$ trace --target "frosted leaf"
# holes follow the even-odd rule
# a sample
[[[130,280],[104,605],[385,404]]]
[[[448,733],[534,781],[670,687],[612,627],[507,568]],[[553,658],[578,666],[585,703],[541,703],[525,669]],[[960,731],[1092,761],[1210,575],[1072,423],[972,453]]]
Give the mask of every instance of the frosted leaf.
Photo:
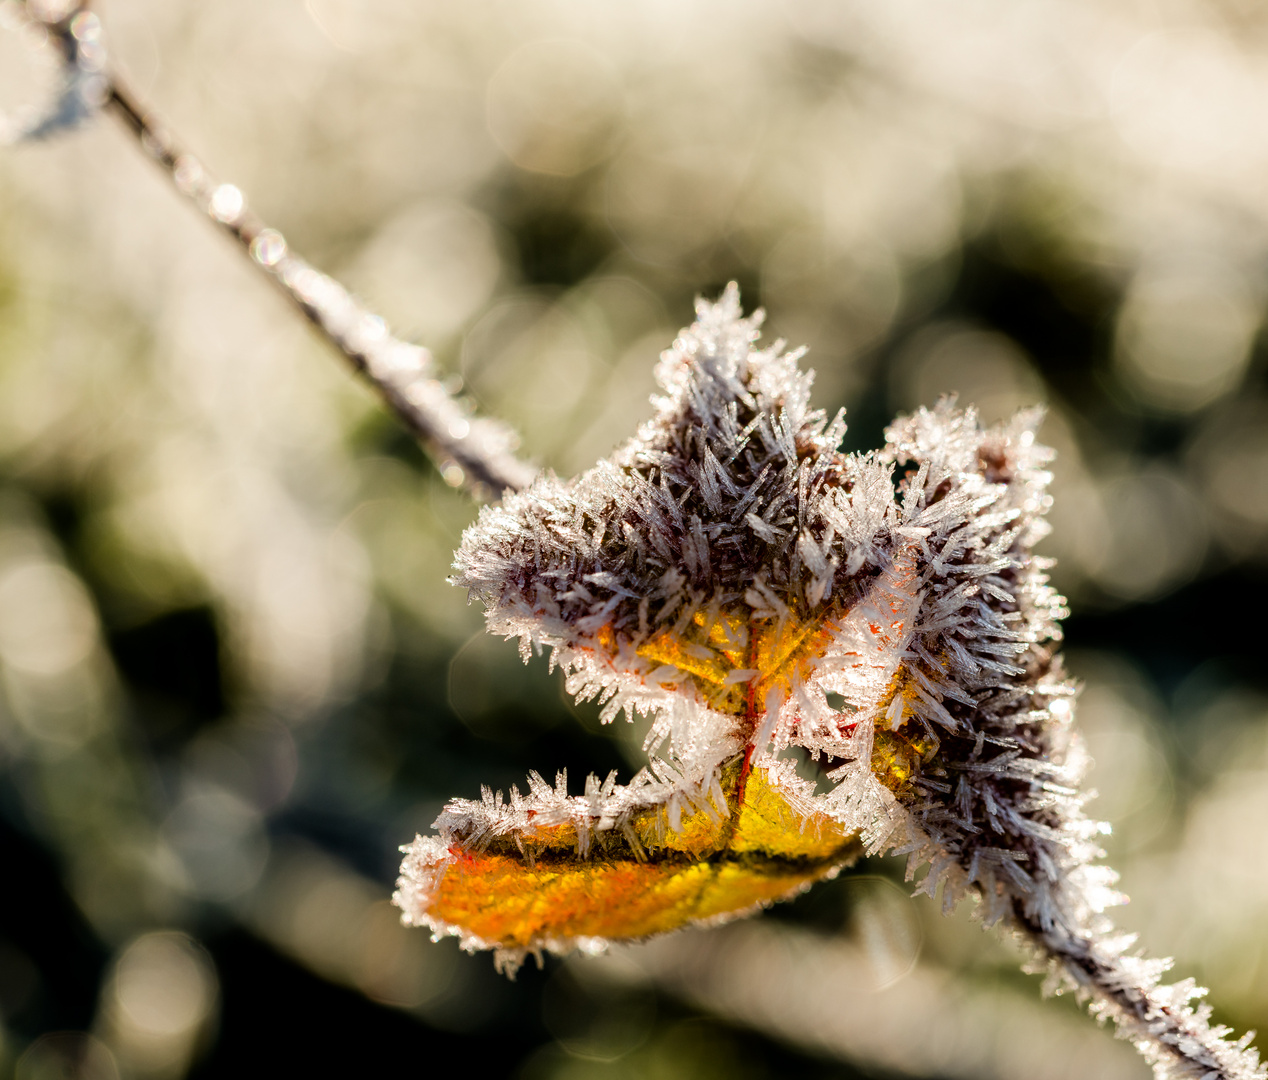
[[[1119,900],[1096,842],[1105,827],[1085,817],[1079,786],[1085,758],[1072,743],[1073,687],[1057,652],[1065,607],[1031,548],[1045,533],[1051,451],[1035,442],[1038,409],[988,429],[950,399],[892,423],[879,453],[840,454],[845,423],[810,407],[812,377],[781,344],[756,349],[762,312],[743,317],[733,284],[716,303],[697,302],[697,319],[659,359],[653,417],[609,459],[568,482],[548,473],[481,513],[458,550],[453,580],[485,604],[489,631],[519,641],[521,655],[548,649],[577,699],[599,699],[604,720],[650,715],[649,765],[626,786],[590,777],[579,796],[532,776],[528,792],[452,801],[434,824],[438,835],[409,845],[396,898],[407,922],[458,935],[467,948],[494,948],[511,971],[527,953],[583,947],[741,915],[832,874],[861,852],[902,852],[931,897],[941,886],[944,905],[975,893],[983,918],[1020,932],[1064,981],[1086,991],[1166,1076],[1264,1077],[1253,1050],[1226,1042],[1189,1003],[1193,987],[1159,985],[1162,966],[1128,956],[1102,911]],[[790,747],[820,763],[827,790],[797,778]]]

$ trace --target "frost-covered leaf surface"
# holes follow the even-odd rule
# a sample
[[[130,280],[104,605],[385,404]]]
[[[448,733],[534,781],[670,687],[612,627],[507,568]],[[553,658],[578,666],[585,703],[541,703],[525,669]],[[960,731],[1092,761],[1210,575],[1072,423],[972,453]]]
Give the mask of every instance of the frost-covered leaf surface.
[[[673,812],[667,807],[676,794],[665,784],[616,789],[613,776],[601,786],[591,777],[584,797],[568,798],[564,773],[553,789],[533,775],[527,799],[514,792],[508,805],[491,795],[481,804],[452,805],[441,831],[458,838],[458,852],[451,858],[454,840],[418,840],[413,849],[418,876],[403,886],[402,904],[426,909],[430,926],[457,931],[468,945],[501,948],[503,961],[517,962],[524,949],[601,948],[607,939],[644,937],[694,923],[722,921],[790,895],[855,859],[862,849],[854,832],[822,813],[797,811],[766,771],[758,768],[742,778],[738,759],[722,770],[708,794]]]
[[[1089,993],[1096,1013],[1112,1017],[1164,1076],[1263,1076],[1247,1040],[1230,1045],[1190,1003],[1193,984],[1158,985],[1167,964],[1134,958],[1101,912],[1118,900],[1095,840],[1105,827],[1084,816],[1079,786],[1085,761],[1072,730],[1074,686],[1064,675],[1057,649],[1064,606],[1031,548],[1044,533],[1051,452],[1035,441],[1038,411],[985,430],[972,410],[947,401],[893,423],[881,451],[857,456],[837,452],[846,426],[809,406],[812,377],[780,343],[757,349],[761,313],[744,317],[733,285],[661,354],[654,416],[616,455],[569,482],[549,474],[482,514],[463,539],[453,579],[486,605],[489,631],[519,640],[522,655],[546,648],[578,699],[600,698],[604,721],[649,714],[648,765],[626,785],[590,777],[581,795],[531,776],[528,791],[453,800],[435,823],[437,834],[408,846],[397,899],[406,920],[497,953],[512,971],[527,953],[586,948],[739,915],[797,892],[864,852],[904,852],[922,890],[950,905],[972,892],[987,923],[1002,922],[1028,939],[1062,985]],[[819,784],[797,775],[794,747],[819,765]]]

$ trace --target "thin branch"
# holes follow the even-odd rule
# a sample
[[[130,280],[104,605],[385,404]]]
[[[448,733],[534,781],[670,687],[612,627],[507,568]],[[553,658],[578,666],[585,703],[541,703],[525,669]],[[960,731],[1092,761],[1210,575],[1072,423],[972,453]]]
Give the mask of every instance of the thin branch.
[[[516,455],[518,436],[503,423],[474,416],[470,403],[453,397],[438,378],[430,351],[395,337],[384,320],[361,305],[341,284],[294,253],[281,232],[269,226],[249,208],[240,188],[216,181],[199,159],[184,149],[147,106],[108,65],[98,18],[83,7],[53,11],[48,0],[22,0],[20,8],[30,21],[46,28],[63,55],[63,90],[48,112],[17,128],[18,138],[42,137],[77,124],[98,108],[115,115],[188,200],[237,242],[255,266],[268,275],[361,376],[367,380],[428,451],[446,481],[481,498],[498,498],[506,489],[518,490],[530,483],[537,469]]]
[[[1023,936],[1038,948],[1054,978],[1051,987],[1071,986],[1087,999],[1092,1015],[1113,1020],[1121,1037],[1129,1040],[1154,1068],[1156,1077],[1171,1080],[1262,1080],[1266,1072],[1252,1046],[1253,1030],[1233,1042],[1231,1028],[1211,1024],[1211,1006],[1192,1003],[1207,993],[1191,979],[1164,985],[1160,978],[1172,963],[1125,953],[1135,938],[1115,933],[1106,920],[1093,931],[1074,933],[1060,925],[1047,925],[1015,903],[1013,912]]]

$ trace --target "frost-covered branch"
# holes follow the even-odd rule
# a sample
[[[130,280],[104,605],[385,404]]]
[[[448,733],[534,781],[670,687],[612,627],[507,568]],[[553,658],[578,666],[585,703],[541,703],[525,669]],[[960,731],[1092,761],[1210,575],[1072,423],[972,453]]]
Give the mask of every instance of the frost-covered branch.
[[[516,455],[517,435],[501,422],[475,416],[470,402],[454,398],[438,376],[429,350],[396,338],[383,319],[365,308],[342,285],[295,254],[281,232],[267,225],[248,205],[243,192],[233,184],[218,182],[198,158],[189,153],[109,65],[100,19],[84,6],[68,7],[53,0],[10,1],[7,20],[18,30],[25,23],[48,32],[47,45],[60,53],[62,86],[46,110],[15,118],[7,125],[6,141],[45,137],[80,123],[100,109],[116,116],[185,197],[237,242],[255,266],[268,275],[345,358],[375,389],[430,453],[448,484],[465,487],[477,496],[498,498],[505,490],[518,490],[530,483],[537,470]]]
[[[1134,945],[1134,935],[1118,933],[1107,919],[1094,920],[1094,928],[1072,933],[1066,926],[1046,926],[1018,910],[1016,924],[1029,944],[1039,949],[1039,969],[1049,973],[1049,990],[1071,989],[1087,1003],[1093,1015],[1114,1021],[1119,1037],[1129,1040],[1153,1067],[1158,1080],[1260,1080],[1267,1074],[1252,1044],[1256,1033],[1251,1030],[1235,1041],[1228,1041],[1233,1029],[1210,1023],[1212,1008],[1207,1003],[1192,1004],[1208,993],[1191,978],[1170,984],[1161,983],[1163,974],[1173,965],[1170,959],[1152,959],[1127,952]]]

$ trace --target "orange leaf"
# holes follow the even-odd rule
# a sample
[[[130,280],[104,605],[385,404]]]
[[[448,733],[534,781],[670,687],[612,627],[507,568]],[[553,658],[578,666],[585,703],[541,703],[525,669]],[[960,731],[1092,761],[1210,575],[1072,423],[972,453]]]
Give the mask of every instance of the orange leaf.
[[[801,815],[764,769],[752,769],[741,789],[742,761],[738,757],[725,767],[720,778],[727,812],[710,802],[697,807],[672,829],[664,805],[651,805],[630,815],[622,827],[595,834],[596,844],[585,857],[579,856],[577,827],[569,821],[502,834],[484,846],[444,845],[420,838],[409,848],[403,890],[414,892],[404,909],[437,932],[458,933],[474,947],[496,946],[512,954],[567,945],[584,938],[639,938],[698,922],[728,919],[792,895],[856,859],[863,852],[858,837],[822,814]]]

